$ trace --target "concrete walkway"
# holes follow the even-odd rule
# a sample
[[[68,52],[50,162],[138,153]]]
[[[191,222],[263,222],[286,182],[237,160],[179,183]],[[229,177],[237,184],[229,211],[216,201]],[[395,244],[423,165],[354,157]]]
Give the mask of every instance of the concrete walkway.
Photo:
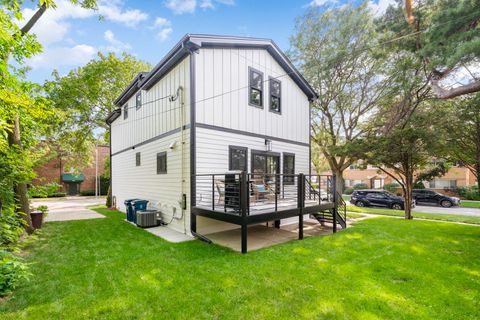
[[[36,199],[32,202],[32,206],[36,208],[41,205],[47,205],[49,212],[44,221],[46,222],[55,221],[59,221],[82,220],[89,219],[104,218],[104,216],[94,211],[86,208],[88,207],[105,203],[105,197],[100,197],[97,199],[93,197],[77,197],[70,197],[50,199]]]

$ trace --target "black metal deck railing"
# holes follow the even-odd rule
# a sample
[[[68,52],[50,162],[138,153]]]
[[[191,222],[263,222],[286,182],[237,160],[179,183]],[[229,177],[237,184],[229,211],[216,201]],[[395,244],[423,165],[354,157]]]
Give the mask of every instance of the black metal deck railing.
[[[201,236],[196,229],[196,216],[201,216],[239,225],[241,226],[242,252],[247,252],[247,226],[252,224],[270,221],[275,221],[275,225],[279,228],[281,219],[293,217],[299,217],[299,238],[303,239],[303,215],[311,214],[319,219],[324,216],[317,213],[329,212],[335,233],[337,222],[346,227],[343,215],[338,214],[337,209],[339,198],[336,193],[335,186],[335,176],[329,175],[281,174],[249,173],[237,171],[218,174],[197,174],[192,176],[193,189],[194,191],[191,212],[191,230],[194,235]]]
[[[307,207],[319,205],[323,203],[332,203],[334,198],[333,182],[333,176],[329,175],[280,174],[249,173],[241,172],[231,172],[220,174],[195,174],[195,206],[218,212],[240,215],[260,214],[269,211],[275,212],[297,208],[303,204]]]

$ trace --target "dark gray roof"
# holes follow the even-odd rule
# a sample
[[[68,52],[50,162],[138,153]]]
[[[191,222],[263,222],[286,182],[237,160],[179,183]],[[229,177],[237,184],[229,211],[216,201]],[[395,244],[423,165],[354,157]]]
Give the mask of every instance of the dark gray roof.
[[[149,73],[140,73],[122,93],[115,102],[116,105],[120,106],[124,103],[140,88],[146,90],[150,88],[166,74],[172,68],[180,61],[191,52],[203,47],[224,48],[256,48],[265,49],[269,52],[307,96],[311,101],[319,96],[318,95],[274,42],[269,39],[245,37],[211,35],[193,34],[186,34],[165,56]]]

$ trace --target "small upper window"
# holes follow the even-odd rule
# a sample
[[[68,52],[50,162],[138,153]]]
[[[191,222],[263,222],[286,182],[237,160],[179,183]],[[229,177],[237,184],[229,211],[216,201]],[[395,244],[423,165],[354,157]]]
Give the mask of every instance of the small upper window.
[[[136,166],[140,166],[141,164],[141,156],[140,152],[137,152],[136,155],[135,160],[136,158]]]
[[[157,174],[166,174],[167,172],[167,152],[159,152],[161,153],[157,153]]]
[[[262,107],[263,105],[263,73],[252,68],[249,68],[249,104],[253,105],[254,106]]]
[[[136,108],[137,110],[141,108],[140,107],[142,106],[142,99],[141,92],[140,92],[136,94]]]
[[[123,118],[126,119],[128,118],[128,104],[125,104],[123,108]]]
[[[270,79],[270,111],[280,113],[281,111],[281,82],[275,79],[271,78]]]
[[[246,171],[247,169],[247,148],[241,147],[230,146],[229,149],[229,170],[237,170]]]

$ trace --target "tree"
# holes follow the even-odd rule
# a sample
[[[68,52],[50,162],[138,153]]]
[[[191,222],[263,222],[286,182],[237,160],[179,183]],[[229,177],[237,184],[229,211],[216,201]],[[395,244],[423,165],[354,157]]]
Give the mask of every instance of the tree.
[[[423,103],[410,117],[409,121],[404,125],[394,127],[387,132],[380,131],[375,135],[364,141],[364,153],[362,157],[370,164],[376,166],[381,171],[393,178],[401,186],[405,199],[405,219],[412,219],[411,209],[412,199],[412,191],[415,179],[425,167],[427,167],[431,159],[437,152],[438,145],[441,140],[436,127],[443,118],[435,107],[430,104]]]
[[[480,191],[480,181],[479,177],[480,169],[480,92],[475,95],[468,98],[457,99],[450,104],[449,112],[447,116],[448,121],[445,121],[444,126],[449,135],[444,148],[445,152],[445,157],[452,161],[458,161],[465,165],[475,176]]]
[[[417,2],[416,8],[412,9],[412,1],[406,1],[405,5],[407,21],[404,21],[404,27],[410,26],[410,30],[422,33],[422,40],[420,44],[412,49],[417,55],[421,57],[426,68],[432,73],[431,82],[431,87],[437,98],[448,99],[480,91],[480,73],[473,71],[480,66],[480,4],[478,0],[426,0]],[[449,77],[457,77],[460,70],[465,71],[466,75],[462,81],[458,82],[451,88],[445,88],[441,82]],[[391,8],[391,12],[400,11],[402,7],[397,3],[396,9]]]
[[[374,111],[378,102],[387,91],[388,79],[383,74],[383,63],[382,48],[377,46],[379,38],[373,19],[366,2],[357,7],[347,5],[323,12],[317,7],[309,8],[303,17],[297,20],[295,35],[291,39],[292,48],[290,55],[302,71],[306,78],[320,96],[312,103],[311,124],[312,142],[316,144],[328,162],[332,171],[337,177],[337,189],[340,193],[344,187],[343,173],[356,159],[343,151],[354,146],[353,142],[367,133],[369,129],[367,116]]]
[[[18,211],[22,212],[26,221],[27,231],[31,231],[30,210],[27,194],[27,178],[31,170],[31,165],[29,165],[25,142],[28,141],[21,132],[30,125],[22,122],[22,120],[30,121],[33,116],[42,115],[35,112],[38,108],[30,109],[29,106],[39,106],[38,101],[42,100],[30,96],[33,86],[21,78],[26,70],[15,68],[9,61],[12,57],[21,66],[25,58],[27,58],[39,52],[41,48],[34,35],[28,34],[48,8],[54,7],[55,3],[51,0],[39,0],[37,12],[21,28],[12,21],[21,20],[22,14],[20,9],[22,1],[14,0],[1,0],[0,19],[1,34],[0,39],[0,88],[2,95],[2,107],[10,111],[5,113],[3,130],[7,135],[8,150],[2,156],[10,155],[22,160],[10,162],[19,164],[11,167],[13,172],[22,172],[22,174],[13,176],[14,178],[10,181],[15,191],[15,197]],[[95,0],[89,0],[77,1],[71,0],[86,8],[95,8]],[[35,125],[35,121],[30,124]]]

